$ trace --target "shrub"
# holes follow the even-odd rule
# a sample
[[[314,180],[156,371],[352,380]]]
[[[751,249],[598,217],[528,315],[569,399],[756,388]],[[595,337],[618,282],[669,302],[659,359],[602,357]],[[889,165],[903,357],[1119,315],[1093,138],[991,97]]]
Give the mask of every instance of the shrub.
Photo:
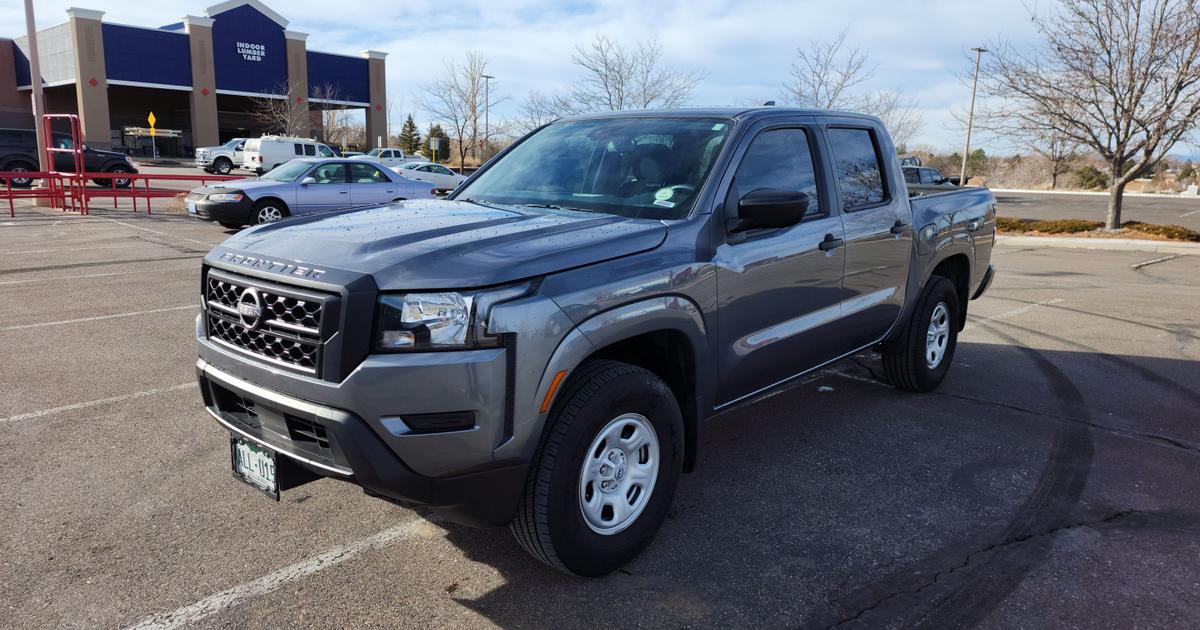
[[[1147,224],[1137,221],[1127,221],[1122,224],[1122,228],[1132,231],[1150,235],[1160,236],[1174,240],[1194,242],[1200,242],[1200,233],[1185,227],[1176,225],[1165,225]]]
[[[1078,186],[1085,189],[1106,189],[1108,186],[1108,176],[1091,165],[1086,165],[1073,172]]]

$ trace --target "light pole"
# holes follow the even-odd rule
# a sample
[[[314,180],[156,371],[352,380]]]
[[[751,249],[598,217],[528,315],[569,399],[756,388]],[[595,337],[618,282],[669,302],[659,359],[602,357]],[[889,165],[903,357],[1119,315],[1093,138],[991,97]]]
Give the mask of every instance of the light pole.
[[[966,135],[961,167],[959,185],[962,186],[966,184],[967,176],[967,163],[969,155],[973,120],[973,110],[975,102],[981,56],[987,49],[980,47],[976,47],[972,49],[976,54],[976,61],[970,102],[968,111]]]
[[[46,139],[44,135],[42,116],[45,112],[45,104],[43,93],[36,30],[32,0],[25,0],[24,4],[25,8],[27,35],[29,50],[29,62],[32,93],[32,105],[34,116],[39,170],[43,172],[50,170],[46,161]]]
[[[486,155],[487,151],[487,145],[490,134],[489,118],[490,116],[490,80],[496,79],[494,76],[485,74],[480,76],[485,80],[485,120],[484,139],[482,155]]]

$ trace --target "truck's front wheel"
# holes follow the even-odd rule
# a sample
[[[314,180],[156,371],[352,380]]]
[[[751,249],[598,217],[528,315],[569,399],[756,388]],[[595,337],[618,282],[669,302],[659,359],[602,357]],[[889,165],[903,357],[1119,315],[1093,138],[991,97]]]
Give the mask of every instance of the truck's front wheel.
[[[954,284],[943,276],[932,276],[923,289],[906,328],[897,339],[885,348],[883,354],[883,367],[888,380],[895,387],[909,391],[926,392],[935,389],[942,381],[949,370],[957,344],[959,303]]]
[[[669,387],[653,373],[633,365],[612,361],[590,361],[582,364],[558,397],[532,468],[522,502],[511,528],[521,545],[537,559],[561,570],[583,576],[600,576],[615,570],[638,555],[659,529],[671,502],[683,461],[683,425],[679,407]]]

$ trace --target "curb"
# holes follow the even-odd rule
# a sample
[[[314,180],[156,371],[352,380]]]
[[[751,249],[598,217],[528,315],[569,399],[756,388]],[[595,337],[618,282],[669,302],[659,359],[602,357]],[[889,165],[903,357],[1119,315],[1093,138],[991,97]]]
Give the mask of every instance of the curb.
[[[1089,191],[1047,190],[1013,189],[989,188],[993,193],[1008,194],[1028,194],[1051,195],[1075,195],[1098,196],[1107,197],[1109,192]],[[1168,199],[1183,199],[1200,200],[1200,196],[1194,196],[1179,194],[1157,193],[1125,192],[1124,196],[1129,197]]]
[[[997,236],[997,242],[1001,245],[1025,247],[1042,247],[1120,251],[1136,251],[1188,255],[1200,255],[1200,243],[1191,243],[1134,239],[1105,239],[1056,237],[1007,236]]]

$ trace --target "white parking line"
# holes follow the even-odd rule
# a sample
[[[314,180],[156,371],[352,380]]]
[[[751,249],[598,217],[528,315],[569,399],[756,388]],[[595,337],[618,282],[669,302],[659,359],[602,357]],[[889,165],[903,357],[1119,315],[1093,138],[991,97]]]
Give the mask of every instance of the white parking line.
[[[128,275],[134,274],[157,273],[184,270],[188,270],[199,271],[198,265],[187,265],[185,266],[160,268],[131,271],[88,274],[19,280],[7,281],[0,282],[0,286],[36,283],[41,283],[80,279]]]
[[[59,252],[68,251],[77,251],[118,248],[124,248],[141,246],[149,244],[156,245],[145,241],[138,241],[140,242],[97,246],[61,248],[32,250],[14,251],[0,251],[0,255],[34,254]]]
[[[1171,260],[1178,257],[1175,255],[1169,255],[1130,265],[1134,269],[1139,269],[1146,266],[1155,264]]]
[[[152,233],[167,237],[190,242],[199,244],[209,248],[215,247],[217,243],[213,243],[185,237],[170,233],[134,225],[113,219],[103,217],[99,217],[104,220],[119,225]]]
[[[158,395],[188,388],[197,388],[195,381],[163,388],[157,388],[125,395],[67,405],[38,411],[19,414],[5,418],[0,418],[0,424],[38,418],[59,413],[71,411]]]
[[[1064,300],[1060,298],[1054,298],[1031,304],[986,318],[971,321],[963,329],[964,332],[972,327],[987,323],[1004,319],[1046,306],[1062,302]]]
[[[91,317],[66,320],[62,320],[0,327],[0,332],[19,330],[51,326],[112,319],[159,313],[189,309],[199,310],[199,304],[172,307]]]
[[[1186,217],[1200,213],[1200,210],[1195,210],[1180,215],[1180,218]]]
[[[361,540],[334,548],[322,554],[283,568],[259,578],[233,587],[167,613],[153,615],[130,627],[131,630],[169,630],[195,623],[205,618],[240,604],[249,599],[271,593],[286,584],[306,577],[354,558],[366,552],[384,547],[401,540],[414,537],[426,520],[418,519],[393,527]]]

